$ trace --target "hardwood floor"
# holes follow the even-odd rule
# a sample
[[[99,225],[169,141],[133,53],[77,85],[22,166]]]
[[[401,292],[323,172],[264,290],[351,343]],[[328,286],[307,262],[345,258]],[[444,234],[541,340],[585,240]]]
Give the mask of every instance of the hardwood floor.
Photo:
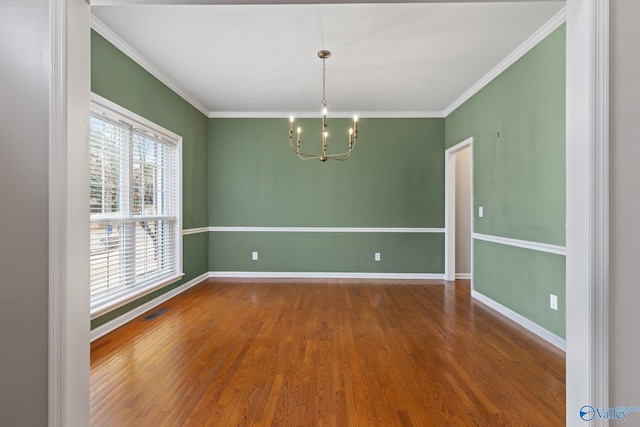
[[[208,281],[159,306],[169,310],[151,321],[139,318],[91,344],[91,426],[101,426],[545,426],[562,426],[565,422],[565,370],[564,353],[471,298],[468,281],[449,283],[440,281],[276,280],[251,281],[237,279]]]

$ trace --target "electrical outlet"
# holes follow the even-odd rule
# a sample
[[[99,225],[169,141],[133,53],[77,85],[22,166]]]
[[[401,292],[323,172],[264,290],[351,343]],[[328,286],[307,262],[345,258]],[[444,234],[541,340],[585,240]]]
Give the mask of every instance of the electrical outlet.
[[[375,261],[381,261],[381,254],[379,253],[375,253],[374,256]]]
[[[482,218],[484,214],[483,209],[483,208],[484,207],[480,206],[478,211],[478,215],[481,219]]]
[[[254,261],[258,260],[258,253],[259,252],[256,251],[252,252],[252,260],[254,260]]]
[[[552,294],[550,294],[550,308],[554,310],[558,310],[558,303],[557,296]]]

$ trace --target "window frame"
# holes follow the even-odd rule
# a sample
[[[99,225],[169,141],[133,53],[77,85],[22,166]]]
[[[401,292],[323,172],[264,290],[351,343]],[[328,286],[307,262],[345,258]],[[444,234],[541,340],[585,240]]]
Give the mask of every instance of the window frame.
[[[184,276],[183,267],[183,255],[182,232],[183,227],[182,202],[182,176],[183,172],[182,157],[182,137],[139,115],[95,93],[91,93],[90,114],[105,115],[112,120],[122,121],[134,127],[156,135],[169,142],[174,144],[176,148],[176,162],[177,166],[175,188],[176,193],[175,210],[176,224],[173,239],[175,243],[173,264],[175,273],[157,280],[148,282],[98,297],[90,297],[90,318],[94,319],[148,294],[178,281]],[[94,215],[90,212],[90,222]],[[88,200],[87,207],[91,206],[90,200]],[[102,214],[94,214],[99,218]],[[91,140],[87,139],[88,145]]]

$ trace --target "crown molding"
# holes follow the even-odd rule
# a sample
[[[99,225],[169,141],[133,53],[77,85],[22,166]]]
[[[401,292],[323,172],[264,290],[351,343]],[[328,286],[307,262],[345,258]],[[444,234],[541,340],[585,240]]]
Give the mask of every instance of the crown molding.
[[[105,5],[109,6],[118,5],[207,5],[233,5],[294,4],[345,4],[378,3],[389,3],[389,0],[291,0],[193,0],[84,0],[93,5]],[[485,2],[488,0],[402,0],[401,3],[464,3],[476,3]],[[522,1],[531,1],[554,2],[563,0],[519,0]],[[513,1],[511,0],[493,0],[500,2]]]
[[[444,118],[444,111],[391,111],[389,112],[366,112],[357,114],[359,118]],[[208,115],[209,118],[289,118],[292,114],[291,112],[210,112]],[[314,112],[297,112],[292,115],[296,118],[316,118],[321,117],[321,111]],[[353,118],[354,112],[329,112],[328,118]]]
[[[566,21],[566,8],[563,8],[532,35],[512,52],[489,72],[480,79],[445,109],[441,111],[394,111],[357,113],[360,118],[445,118],[489,83]],[[291,112],[231,111],[210,111],[194,97],[165,75],[148,60],[97,18],[91,14],[91,28],[110,42],[125,54],[181,97],[209,118],[287,118],[291,116]],[[298,118],[319,118],[319,112],[296,112],[294,116]],[[331,118],[352,118],[354,113],[341,112],[331,112]]]
[[[362,118],[445,118],[528,52],[566,21],[566,6],[555,15],[497,65],[473,85],[444,110],[440,111],[414,111],[392,112],[373,112],[357,114]],[[288,118],[292,114],[283,112],[213,112],[208,113],[208,118]],[[314,118],[319,117],[319,112],[304,112],[294,114],[298,118]],[[337,118],[350,118],[354,114],[341,112],[335,112],[330,115]]]
[[[556,29],[566,21],[566,6],[555,15],[519,46],[483,77],[466,91],[448,107],[443,112],[443,117],[446,117],[474,95],[523,56]]]
[[[150,61],[131,46],[97,18],[91,14],[90,27],[139,65],[199,111],[207,117],[209,114],[209,110],[193,96],[183,89],[175,82],[163,73]]]
[[[125,41],[95,16],[91,14],[91,28],[107,40],[144,69],[209,118],[287,118],[291,117],[291,112],[272,112],[250,111],[246,112],[238,111],[234,112],[220,111],[210,111],[194,97],[184,90],[174,81],[161,72],[155,65]],[[389,112],[373,112],[357,113],[360,118],[445,118],[444,111],[391,111]],[[316,118],[320,116],[320,111],[294,113],[296,118]],[[330,117],[335,118],[353,118],[353,112],[341,112],[331,112]]]

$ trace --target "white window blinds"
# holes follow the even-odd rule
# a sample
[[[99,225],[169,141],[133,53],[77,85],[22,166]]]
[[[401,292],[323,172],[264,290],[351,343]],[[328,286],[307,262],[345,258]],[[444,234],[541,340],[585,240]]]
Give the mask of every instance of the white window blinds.
[[[181,275],[180,184],[180,143],[139,123],[139,117],[129,118],[118,112],[94,104],[90,120],[90,221],[91,225],[90,274],[90,289],[92,314],[105,308],[114,308],[141,294],[175,280]]]

